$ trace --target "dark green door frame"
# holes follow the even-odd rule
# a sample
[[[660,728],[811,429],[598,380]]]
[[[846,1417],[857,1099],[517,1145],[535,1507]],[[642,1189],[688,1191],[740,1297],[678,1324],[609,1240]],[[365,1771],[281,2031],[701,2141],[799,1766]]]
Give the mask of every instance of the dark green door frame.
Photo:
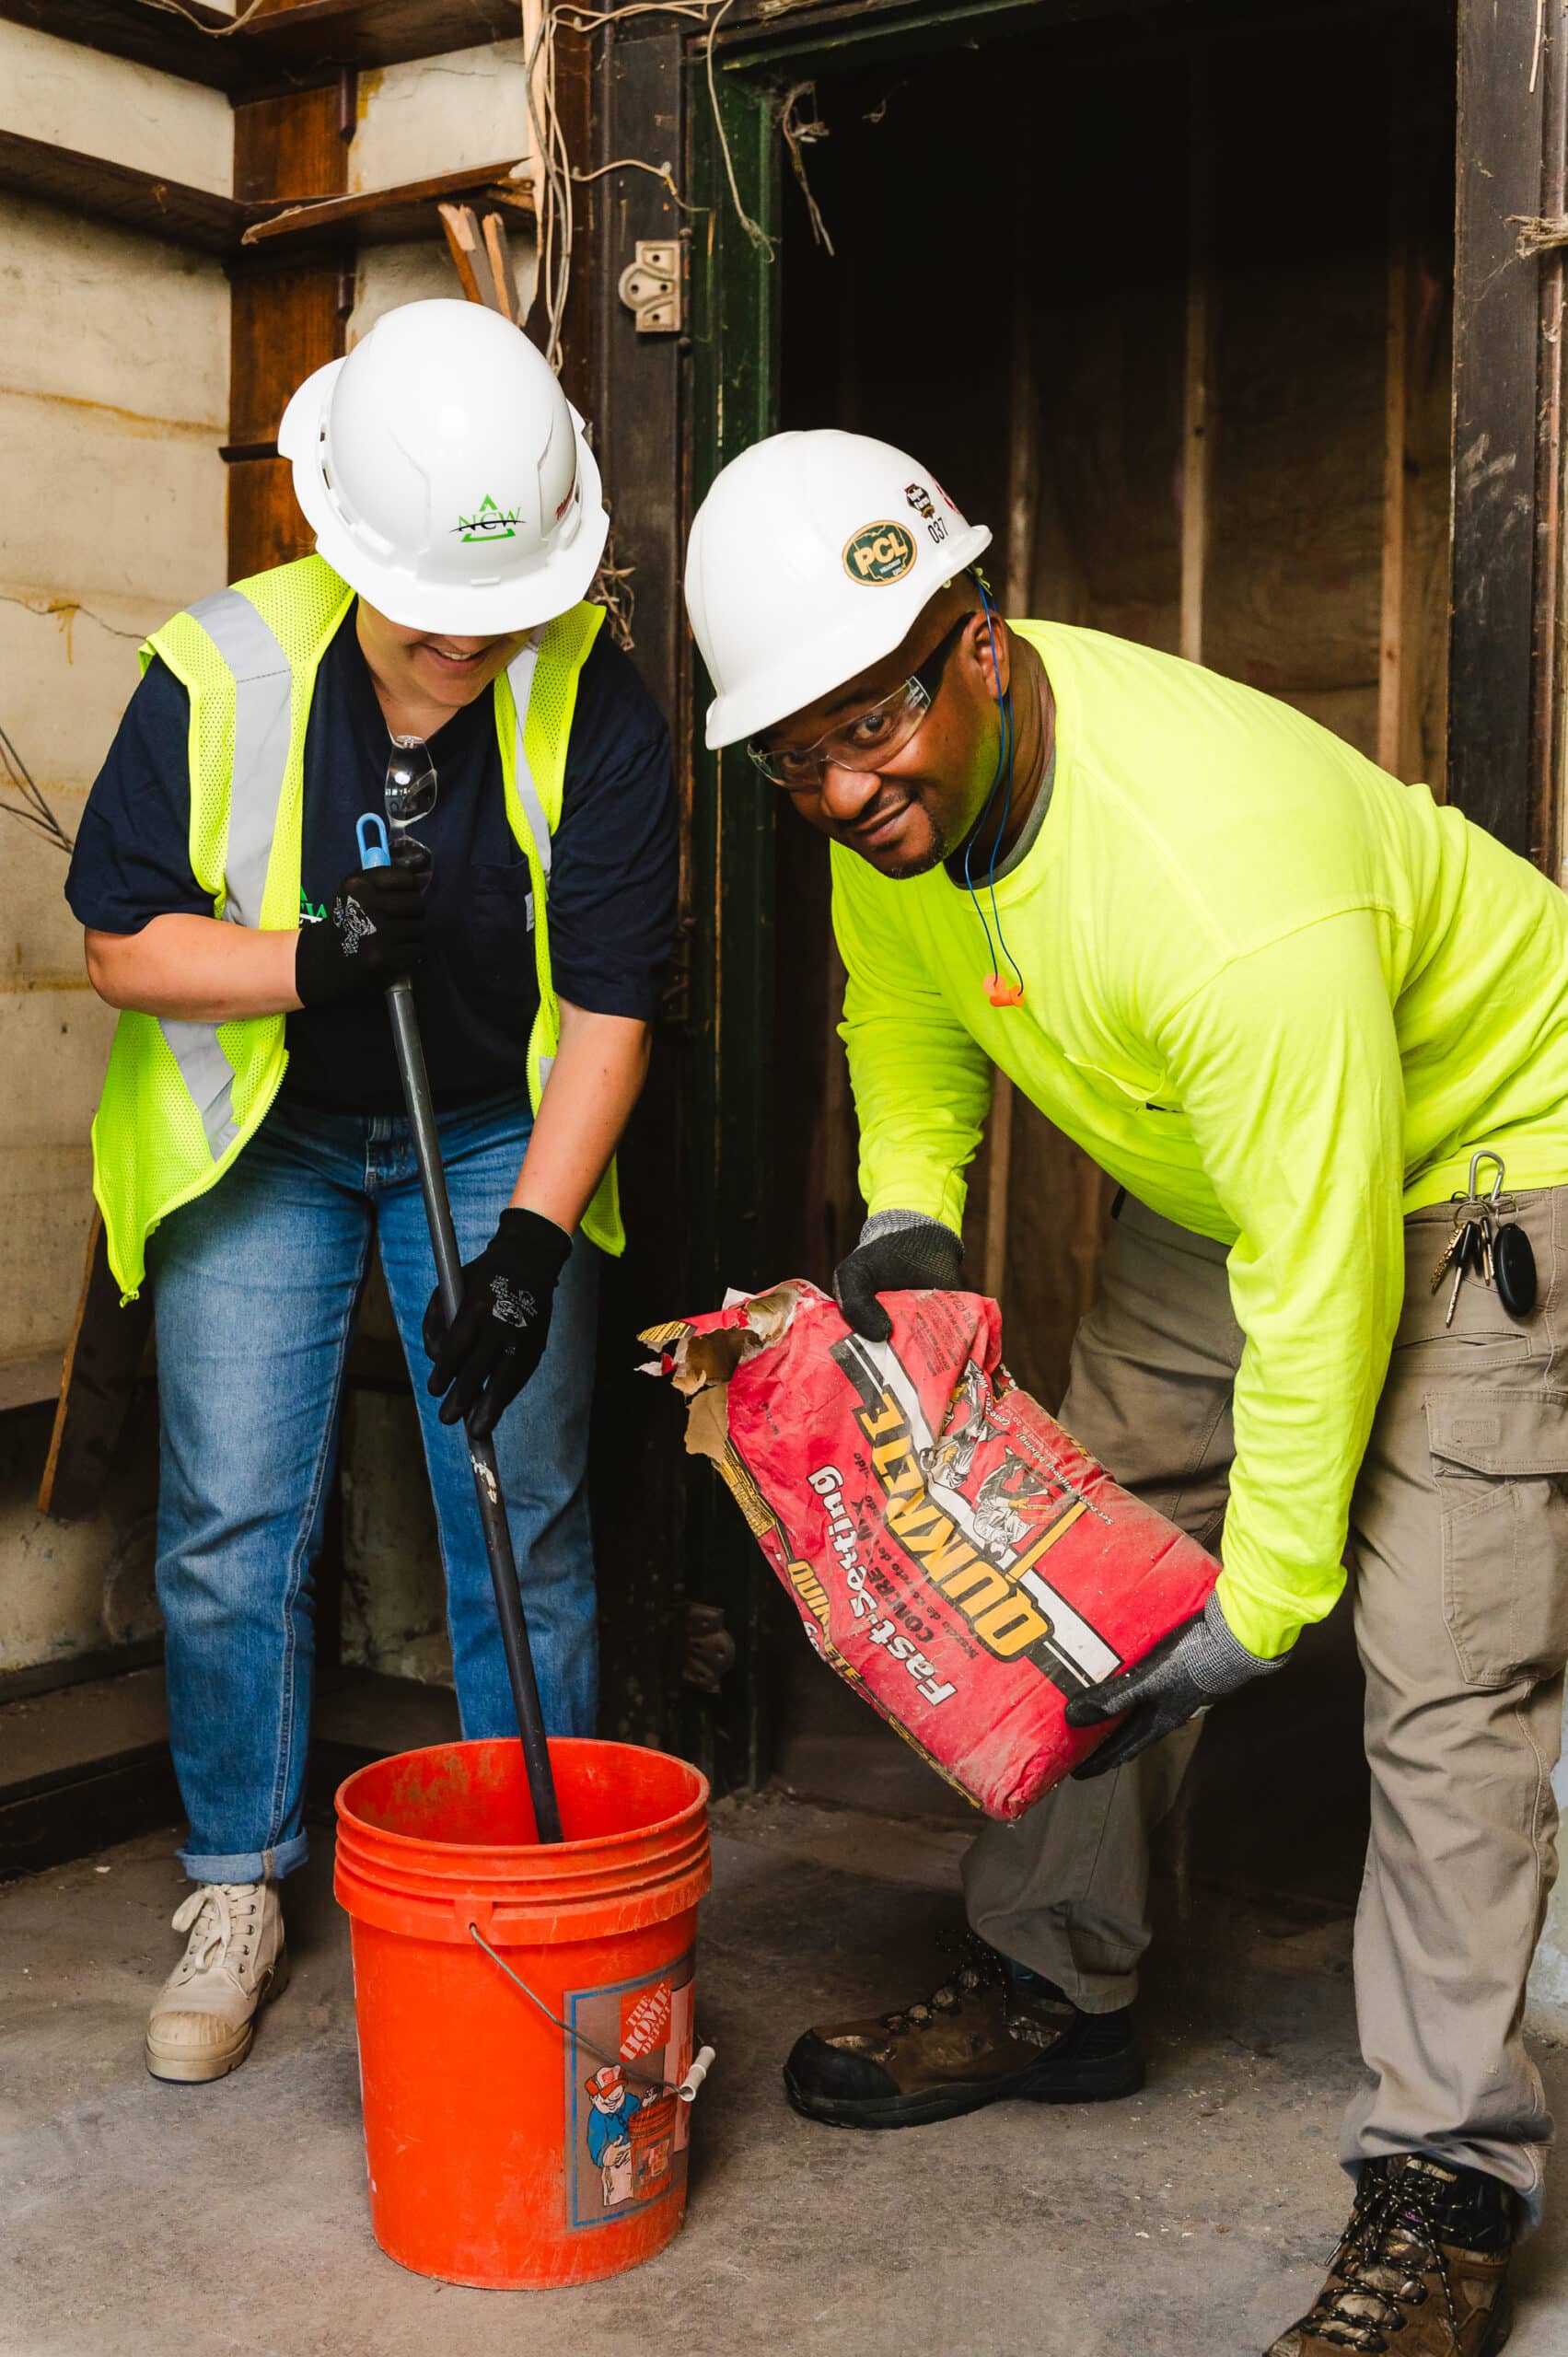
[[[772,1265],[770,1189],[776,1109],[770,1084],[773,1019],[773,802],[741,748],[711,754],[702,743],[708,683],[698,672],[686,703],[691,726],[691,898],[694,926],[691,991],[691,1190],[697,1305],[716,1304],[727,1285],[756,1289],[789,1272]],[[690,284],[691,304],[690,516],[721,469],[776,424],[778,275],[768,256],[777,233],[778,167],[773,92],[744,77],[714,76],[728,168],[706,87],[706,57],[691,58],[687,99],[692,219]],[[704,1465],[688,1519],[687,1575],[690,1599],[719,1608],[737,1651],[733,1669],[688,1714],[684,1745],[720,1787],[758,1784],[769,1771],[763,1604],[769,1573],[738,1513]],[[728,182],[732,170],[738,201],[756,226],[756,244],[739,219]]]

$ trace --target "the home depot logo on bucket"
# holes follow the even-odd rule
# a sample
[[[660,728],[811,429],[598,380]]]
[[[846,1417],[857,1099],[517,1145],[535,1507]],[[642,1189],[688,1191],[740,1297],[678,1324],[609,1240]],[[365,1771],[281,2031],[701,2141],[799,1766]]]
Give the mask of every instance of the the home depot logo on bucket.
[[[690,2110],[668,2090],[683,2081],[693,2058],[693,1958],[690,1951],[671,1968],[649,1980],[566,1994],[564,2019],[574,2037],[566,2046],[568,2223],[578,2228],[604,2224],[666,2196],[685,2178]],[[598,2055],[620,2057],[588,2068]]]

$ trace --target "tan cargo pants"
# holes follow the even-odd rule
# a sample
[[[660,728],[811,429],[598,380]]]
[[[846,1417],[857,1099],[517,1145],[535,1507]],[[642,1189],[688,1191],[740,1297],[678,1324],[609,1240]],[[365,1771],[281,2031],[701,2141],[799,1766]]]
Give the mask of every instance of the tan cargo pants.
[[[1372,1829],[1354,1940],[1354,1978],[1365,2080],[1347,2110],[1342,2161],[1414,2150],[1489,2170],[1536,2203],[1551,2122],[1520,2031],[1525,1984],[1554,1875],[1556,1812],[1550,1778],[1559,1755],[1568,1625],[1568,1186],[1517,1197],[1538,1264],[1538,1307],[1517,1324],[1476,1277],[1463,1283],[1452,1329],[1444,1328],[1448,1285],[1433,1294],[1431,1276],[1451,1226],[1446,1204],[1408,1218],[1405,1308],[1349,1520],[1356,1637],[1366,1678],[1365,1739],[1372,1777]],[[1062,1422],[1120,1480],[1207,1544],[1218,1540],[1233,1451],[1231,1389],[1242,1346],[1225,1285],[1225,1250],[1125,1199],[1106,1256],[1099,1296],[1075,1341]],[[1130,2003],[1145,1945],[1149,1830],[1173,1802],[1199,1736],[1197,1721],[1117,1773],[1061,1786],[1015,1825],[989,1825],[969,1851],[963,1878],[970,1923],[1002,1951],[1057,1982],[1087,2012]],[[1302,1805],[1311,1806],[1311,1761],[1302,1760]]]

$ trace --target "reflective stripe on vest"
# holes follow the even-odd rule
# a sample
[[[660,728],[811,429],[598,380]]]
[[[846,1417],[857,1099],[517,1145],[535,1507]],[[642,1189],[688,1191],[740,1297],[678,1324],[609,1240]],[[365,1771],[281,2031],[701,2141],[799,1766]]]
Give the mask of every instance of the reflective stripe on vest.
[[[221,653],[236,681],[234,761],[225,865],[225,919],[255,929],[259,922],[290,746],[293,676],[286,652],[250,600],[235,589],[225,589],[192,605],[187,611]],[[232,1095],[233,1072],[213,1024],[162,1018],[159,1026],[198,1111],[214,1161],[221,1160],[239,1132]],[[515,784],[548,884],[552,865],[552,837],[525,747],[526,724],[540,647],[530,639],[507,668],[516,713]],[[553,1058],[541,1060],[545,1075]]]
[[[234,675],[236,685],[234,765],[225,862],[225,920],[258,928],[288,757],[291,735],[293,673],[287,656],[269,625],[247,598],[230,587],[195,603],[187,613],[208,634]],[[160,1017],[159,1027],[200,1116],[213,1159],[219,1162],[239,1134],[233,1099],[233,1070],[219,1040],[217,1025]]]
[[[258,926],[290,745],[293,675],[287,656],[266,621],[248,598],[230,587],[190,607],[188,616],[205,631],[232,671],[236,683],[235,749],[227,842],[225,860],[226,919],[254,930]]]
[[[515,705],[515,784],[520,805],[538,850],[540,866],[547,885],[551,874],[552,851],[551,831],[525,747],[525,730],[540,645],[531,638],[509,665],[507,674]]]

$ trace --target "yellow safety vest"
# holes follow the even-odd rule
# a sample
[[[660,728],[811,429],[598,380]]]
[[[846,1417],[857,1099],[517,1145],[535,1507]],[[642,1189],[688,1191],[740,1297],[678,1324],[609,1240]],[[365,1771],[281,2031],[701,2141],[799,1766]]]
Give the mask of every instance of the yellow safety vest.
[[[270,570],[203,599],[157,631],[140,651],[144,669],[157,654],[190,692],[191,861],[217,918],[264,930],[297,929],[302,869],[304,748],[317,670],[354,593],[318,555]],[[261,1124],[288,1065],[283,1014],[208,1024],[122,1012],[119,1020],[92,1133],[95,1194],[105,1222],[109,1260],[126,1299],[134,1299],[145,1275],[145,1242],[164,1216],[215,1186]],[[526,1058],[529,1097],[535,1112],[561,1037],[559,1005],[552,978],[547,911],[552,834],[560,819],[568,742],[581,670],[603,620],[603,610],[584,602],[536,633],[496,681],[494,698],[508,819],[530,868],[540,1007]],[[586,1235],[611,1254],[623,1250],[616,1167],[612,1162],[582,1223]]]

